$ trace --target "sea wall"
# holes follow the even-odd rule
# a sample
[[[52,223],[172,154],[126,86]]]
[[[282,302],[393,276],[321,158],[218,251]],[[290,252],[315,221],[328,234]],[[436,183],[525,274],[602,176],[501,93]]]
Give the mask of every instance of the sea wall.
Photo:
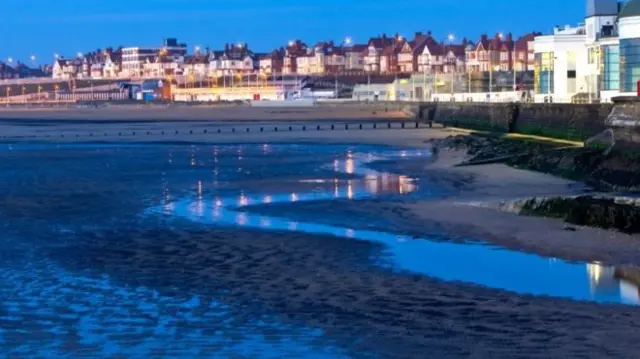
[[[614,138],[616,143],[616,147],[621,148],[632,148],[636,149],[640,148],[640,98],[636,97],[614,97],[612,100],[614,104],[614,109],[607,118],[605,122],[606,126],[611,129]]]
[[[613,104],[550,104],[508,103],[467,103],[443,102],[436,103],[421,104],[418,111],[418,117],[423,120],[436,122],[448,126],[452,126],[478,130],[487,130],[496,132],[529,134],[576,140],[584,140],[606,130],[605,120],[612,110]]]

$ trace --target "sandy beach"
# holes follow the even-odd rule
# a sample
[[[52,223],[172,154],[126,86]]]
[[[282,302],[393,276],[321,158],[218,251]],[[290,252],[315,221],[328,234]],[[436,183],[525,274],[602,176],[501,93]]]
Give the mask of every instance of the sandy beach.
[[[393,119],[410,118],[406,112],[392,109],[375,111],[370,107],[353,105],[349,106],[277,107],[251,107],[247,105],[147,105],[143,104],[119,105],[113,105],[95,108],[87,106],[69,104],[58,107],[39,107],[35,105],[28,107],[5,107],[0,104],[0,121],[5,120],[90,120],[99,121],[103,120],[116,121],[200,121],[223,120],[246,121],[289,120],[309,120],[328,119],[332,120]]]
[[[19,305],[27,311],[30,305],[45,308],[56,302],[72,303],[56,307],[57,315],[47,314],[47,322],[34,313],[3,324],[31,327],[29,336],[12,331],[2,347],[11,353],[11,341],[37,345],[51,341],[50,332],[86,321],[86,316],[110,323],[100,330],[127,349],[152,337],[173,346],[189,336],[165,337],[158,328],[173,323],[182,330],[195,329],[190,347],[204,348],[211,337],[222,336],[229,342],[246,339],[256,320],[268,327],[267,316],[276,316],[281,323],[319,328],[328,342],[350,357],[423,358],[425,353],[438,358],[547,358],[552,357],[635,358],[640,312],[636,307],[529,295],[372,266],[369,261],[384,254],[384,246],[375,243],[299,232],[217,227],[170,217],[141,218],[140,213],[155,197],[194,196],[198,176],[211,176],[211,146],[230,144],[235,157],[238,144],[350,144],[398,146],[429,150],[432,140],[453,135],[443,129],[370,127],[375,121],[362,121],[369,126],[329,129],[331,122],[343,124],[348,117],[336,116],[335,120],[257,118],[253,121],[151,121],[142,118],[116,122],[93,120],[57,121],[36,116],[0,122],[2,134],[9,137],[0,154],[7,184],[2,190],[0,208],[6,238],[30,237],[29,244],[11,240],[4,252],[7,269],[0,279],[28,278],[32,285],[1,288],[0,297]],[[639,237],[589,228],[566,231],[561,220],[525,217],[477,206],[531,196],[578,194],[588,190],[582,184],[500,165],[454,167],[466,157],[461,151],[440,151],[437,158],[371,162],[370,168],[420,179],[421,188],[439,190],[429,196],[300,202],[249,206],[246,213],[285,216],[297,222],[312,219],[321,224],[366,228],[455,243],[484,243],[553,258],[617,265],[640,265]],[[248,188],[280,190],[299,185],[294,174],[323,165],[326,155],[306,153],[298,159],[247,157],[253,164],[230,178],[204,182],[202,196]],[[144,148],[60,152],[43,150],[15,151],[10,149],[48,143],[193,144],[205,148],[183,146],[162,157]],[[96,284],[92,291],[69,292],[70,283],[56,268],[94,278],[109,278],[111,284]],[[80,342],[81,333],[75,333],[61,346],[78,357],[88,357],[100,345]],[[273,328],[268,333],[279,346],[285,336],[307,340],[302,331]],[[38,248],[43,259],[26,271],[15,274],[29,254],[27,248]],[[177,347],[166,352],[202,357],[223,352],[223,344],[193,353]],[[128,332],[112,322],[120,314],[139,326]],[[107,305],[99,311],[87,311],[96,299],[90,295],[94,290]],[[218,316],[211,314],[214,303],[223,303],[230,312]],[[24,293],[52,285],[36,301]],[[274,166],[282,166],[285,173],[275,178],[267,177]],[[55,241],[39,232],[44,228],[55,232]],[[196,295],[199,301],[190,307],[182,305]],[[144,306],[145,300],[154,302],[154,311]],[[142,288],[153,288],[155,294],[146,294]],[[316,178],[327,175],[317,168]],[[36,356],[34,351],[16,354]],[[115,218],[123,218],[114,229]]]

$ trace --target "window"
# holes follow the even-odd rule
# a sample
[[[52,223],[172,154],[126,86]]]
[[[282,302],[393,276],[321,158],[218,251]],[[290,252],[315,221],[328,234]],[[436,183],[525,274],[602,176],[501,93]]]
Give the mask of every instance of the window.
[[[545,53],[535,53],[534,84],[536,93],[541,94],[554,93],[554,52],[547,52]]]
[[[636,92],[636,84],[640,79],[640,39],[621,39],[620,42],[619,52],[620,54],[619,59],[620,73],[619,77],[620,83],[620,88],[621,92]]]
[[[588,51],[588,63],[591,64],[597,64],[598,58],[599,60],[599,48],[595,47],[594,48],[590,48]]]
[[[604,46],[601,55],[601,70],[602,88],[605,90],[619,90],[620,86],[620,51],[619,46],[615,45]]]

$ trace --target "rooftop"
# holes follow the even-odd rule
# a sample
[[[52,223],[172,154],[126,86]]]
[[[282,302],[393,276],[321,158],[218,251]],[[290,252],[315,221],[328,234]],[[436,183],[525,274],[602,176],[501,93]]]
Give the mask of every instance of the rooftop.
[[[640,0],[630,0],[622,9],[619,14],[619,18],[633,17],[640,16]]]

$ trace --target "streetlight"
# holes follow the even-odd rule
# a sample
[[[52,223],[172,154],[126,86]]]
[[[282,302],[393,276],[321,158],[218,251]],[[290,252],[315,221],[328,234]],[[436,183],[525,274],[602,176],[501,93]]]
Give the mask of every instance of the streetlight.
[[[496,48],[493,48],[493,41],[490,41],[489,46],[489,95],[491,98],[492,88],[492,75],[494,64],[493,66],[493,61],[494,55],[493,57],[493,52]],[[498,37],[501,41],[503,38],[503,33],[498,33]],[[500,67],[496,66],[496,71],[498,71]]]
[[[491,65],[490,70],[489,88],[489,98],[491,101],[492,89],[492,75],[493,65]],[[499,68],[496,64],[496,71],[500,70],[499,69]]]
[[[454,92],[454,69],[451,68],[451,63],[449,63],[450,67],[451,75],[451,93],[453,96]],[[452,42],[455,38],[455,35],[452,33],[448,35],[449,45],[449,50],[451,51]],[[453,63],[454,61],[454,66],[456,61],[456,60],[454,57]],[[454,56],[455,58],[455,53]]]
[[[352,38],[348,36],[347,36],[344,41],[345,44],[347,45],[351,45],[352,43]]]
[[[197,45],[196,44],[195,49],[196,54],[199,54],[201,49],[199,45]]]
[[[8,58],[8,62],[10,65],[13,61],[13,58],[11,57]]]

